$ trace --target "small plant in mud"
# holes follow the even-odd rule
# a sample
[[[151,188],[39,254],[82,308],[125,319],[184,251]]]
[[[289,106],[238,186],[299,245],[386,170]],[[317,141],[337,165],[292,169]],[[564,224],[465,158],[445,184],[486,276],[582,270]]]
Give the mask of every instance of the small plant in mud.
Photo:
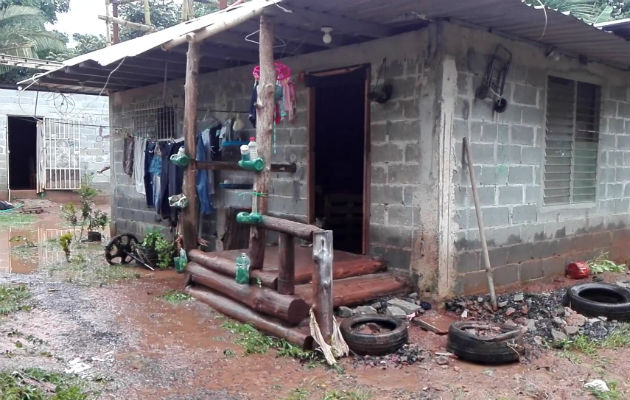
[[[63,251],[65,255],[67,262],[70,262],[71,250],[70,246],[73,238],[72,234],[68,232],[64,234],[59,237],[59,244]]]
[[[31,296],[31,292],[23,285],[21,286],[0,286],[0,315],[6,315],[19,310],[30,310],[30,306],[25,303]]]
[[[336,390],[332,390],[334,391],[326,392],[321,400],[366,400],[371,398],[371,393],[367,392],[355,390],[342,390],[340,391]]]
[[[608,391],[604,391],[596,388],[589,388],[590,393],[596,398],[600,400],[620,400],[623,398],[617,386],[617,382],[610,381],[606,383],[609,389]]]
[[[608,258],[608,253],[602,252],[596,257],[592,259],[587,261],[590,271],[592,275],[599,274],[605,272],[625,272],[628,267],[624,264],[617,264],[609,259]]]
[[[178,304],[188,302],[195,299],[193,297],[183,292],[174,290],[176,291],[171,291],[158,296],[158,298],[167,302],[171,304]]]
[[[149,230],[146,234],[141,246],[144,249],[149,252],[155,252],[157,259],[156,266],[161,269],[166,269],[172,264],[176,249],[175,242],[167,240],[159,230]]]
[[[73,227],[74,236],[78,243],[82,241],[84,229],[88,230],[88,240],[90,239],[90,235],[98,229],[104,230],[109,220],[107,213],[97,209],[93,199],[101,192],[92,186],[92,174],[85,174],[80,189],[76,191],[80,198],[80,203],[78,207],[73,203],[64,204],[61,209],[64,220]],[[76,231],[79,227],[79,235],[77,239],[76,235]]]
[[[13,400],[42,400],[46,399],[59,400],[84,400],[88,398],[88,393],[84,390],[84,385],[79,379],[74,376],[61,373],[49,372],[39,368],[27,368],[20,370],[7,370],[0,372],[0,392],[2,399]]]

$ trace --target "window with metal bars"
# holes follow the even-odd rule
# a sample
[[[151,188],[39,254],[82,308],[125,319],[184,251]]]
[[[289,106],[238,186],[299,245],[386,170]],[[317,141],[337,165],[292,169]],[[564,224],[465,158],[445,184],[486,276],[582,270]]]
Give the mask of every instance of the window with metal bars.
[[[545,144],[544,182],[544,201],[545,205],[569,204],[595,201],[597,184],[596,177],[597,168],[599,128],[600,88],[596,85],[552,76],[548,77]]]

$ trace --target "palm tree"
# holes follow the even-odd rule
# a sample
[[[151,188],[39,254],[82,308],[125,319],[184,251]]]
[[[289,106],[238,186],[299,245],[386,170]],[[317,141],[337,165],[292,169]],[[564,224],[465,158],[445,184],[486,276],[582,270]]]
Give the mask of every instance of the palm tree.
[[[20,6],[9,6],[0,10],[0,53],[25,57],[38,58],[39,54],[47,50],[52,51],[63,51],[65,48],[65,43],[60,37],[53,32],[47,31],[45,27],[45,18],[43,13],[38,9],[34,7]]]
[[[564,12],[569,12],[574,16],[589,24],[628,17],[630,10],[630,0],[527,0],[527,3],[534,5],[539,5],[543,4],[548,8]]]

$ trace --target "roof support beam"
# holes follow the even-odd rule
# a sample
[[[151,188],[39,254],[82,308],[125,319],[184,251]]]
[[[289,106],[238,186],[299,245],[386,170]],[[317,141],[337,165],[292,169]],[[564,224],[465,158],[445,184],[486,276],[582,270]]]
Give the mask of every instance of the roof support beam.
[[[140,83],[144,85],[152,84],[156,82],[156,79],[147,79],[147,77],[140,74],[130,74],[122,73],[118,70],[110,76],[110,72],[96,69],[86,68],[76,68],[66,67],[64,69],[64,73],[69,75],[80,76],[91,78],[103,78],[111,83],[111,82],[130,83],[128,82]]]

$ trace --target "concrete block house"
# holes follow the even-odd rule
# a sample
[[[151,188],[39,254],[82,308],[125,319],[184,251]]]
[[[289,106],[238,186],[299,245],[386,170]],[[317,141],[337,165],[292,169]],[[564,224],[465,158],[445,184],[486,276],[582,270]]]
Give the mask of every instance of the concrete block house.
[[[275,214],[305,222],[317,222],[334,230],[334,243],[342,249],[381,258],[389,267],[407,271],[419,288],[445,296],[486,291],[478,230],[462,145],[465,136],[470,142],[496,285],[523,283],[560,274],[567,262],[608,252],[615,261],[628,262],[630,246],[630,41],[564,14],[530,6],[518,0],[461,1],[354,1],[256,0],[66,62],[66,67],[39,78],[38,85],[95,93],[109,80],[111,126],[140,130],[139,111],[150,110],[155,125],[162,123],[165,111],[173,117],[167,130],[153,129],[176,138],[182,135],[185,51],[168,43],[193,31],[214,31],[202,46],[199,92],[199,127],[208,121],[234,118],[246,138],[253,127],[247,122],[253,85],[252,68],[257,63],[256,20],[247,17],[265,12],[276,22],[275,58],[290,67],[296,87],[297,107],[295,119],[275,126],[273,162],[295,164],[295,172],[273,172],[268,207]],[[111,146],[114,231],[142,234],[150,226],[163,226],[123,170],[123,136],[112,130]],[[231,182],[247,182],[249,175],[243,171],[216,170],[213,200],[215,212],[205,219],[201,230],[211,249],[224,250],[230,208],[249,207],[251,199],[228,187]],[[504,112],[493,111],[493,101],[476,97],[498,45],[512,54],[501,96],[508,101]],[[240,24],[219,24],[227,16]],[[329,42],[322,27],[331,27]]]
[[[66,94],[54,91],[27,91],[6,88],[0,90],[0,128],[3,132],[0,136],[0,199],[6,199],[32,195],[48,191],[66,191],[78,189],[85,174],[92,174],[94,186],[106,192],[110,192],[109,171],[98,172],[110,165],[109,122],[108,97],[79,94]]]

